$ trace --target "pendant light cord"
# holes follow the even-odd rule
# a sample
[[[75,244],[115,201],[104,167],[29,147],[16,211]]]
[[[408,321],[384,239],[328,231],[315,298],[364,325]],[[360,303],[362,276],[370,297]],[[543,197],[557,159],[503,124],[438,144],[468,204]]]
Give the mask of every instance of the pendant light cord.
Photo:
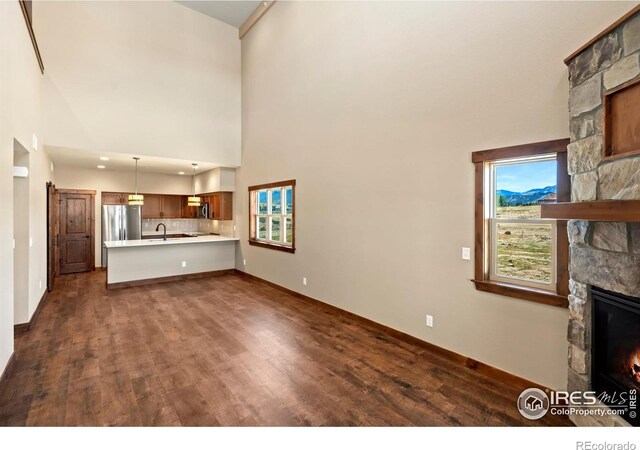
[[[137,174],[138,162],[140,158],[136,157],[132,158],[135,160],[135,195],[139,194],[138,193],[137,188]]]
[[[195,179],[195,175],[196,165],[194,164],[192,164],[193,168],[193,197],[196,197],[196,192]]]

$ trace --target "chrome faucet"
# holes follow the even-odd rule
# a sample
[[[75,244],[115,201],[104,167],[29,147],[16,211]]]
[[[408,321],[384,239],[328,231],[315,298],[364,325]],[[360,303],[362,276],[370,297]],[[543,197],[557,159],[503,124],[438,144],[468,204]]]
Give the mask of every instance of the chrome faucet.
[[[160,226],[162,226],[164,230],[163,240],[165,241],[167,240],[166,229],[166,225],[163,223],[159,223],[157,226],[155,231],[159,231]]]

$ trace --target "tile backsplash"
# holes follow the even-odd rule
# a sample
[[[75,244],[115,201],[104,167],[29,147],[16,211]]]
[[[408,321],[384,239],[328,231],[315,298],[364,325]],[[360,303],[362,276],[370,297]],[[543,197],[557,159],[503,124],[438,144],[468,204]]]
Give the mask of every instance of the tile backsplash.
[[[216,233],[222,235],[220,236],[234,237],[234,229],[233,231],[234,221],[223,221],[215,220],[199,219],[198,222],[198,227],[197,231],[204,233]]]
[[[142,219],[142,232],[154,232],[159,223],[164,223],[166,226],[168,234],[175,233],[198,232],[198,219]]]
[[[143,219],[142,224],[142,233],[154,233],[156,228],[159,223],[163,223],[166,225],[168,234],[184,233],[216,233],[222,236],[234,237],[233,221],[224,221],[201,219]]]

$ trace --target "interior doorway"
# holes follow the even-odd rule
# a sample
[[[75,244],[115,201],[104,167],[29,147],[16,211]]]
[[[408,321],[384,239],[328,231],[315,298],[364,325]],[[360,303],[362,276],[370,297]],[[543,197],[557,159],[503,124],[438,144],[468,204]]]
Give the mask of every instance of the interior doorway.
[[[95,249],[95,191],[83,190],[60,190],[56,192],[59,200],[59,217],[58,222],[59,226],[58,241],[59,263],[58,274],[67,274],[91,271],[95,269],[95,259],[94,255]]]

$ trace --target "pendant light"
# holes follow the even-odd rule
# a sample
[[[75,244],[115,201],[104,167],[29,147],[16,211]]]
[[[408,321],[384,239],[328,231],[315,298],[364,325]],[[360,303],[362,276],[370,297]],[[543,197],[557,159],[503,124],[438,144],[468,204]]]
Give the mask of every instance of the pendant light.
[[[195,173],[197,166],[198,165],[194,163],[192,164],[193,168],[193,196],[188,197],[188,206],[192,206],[196,207],[200,206],[201,202],[201,201],[200,197],[196,196],[195,191],[196,193],[195,180]]]
[[[135,161],[135,194],[130,194],[128,197],[128,204],[131,205],[143,205],[144,203],[144,197],[142,194],[138,194],[137,187],[137,172],[139,157],[132,157]]]

